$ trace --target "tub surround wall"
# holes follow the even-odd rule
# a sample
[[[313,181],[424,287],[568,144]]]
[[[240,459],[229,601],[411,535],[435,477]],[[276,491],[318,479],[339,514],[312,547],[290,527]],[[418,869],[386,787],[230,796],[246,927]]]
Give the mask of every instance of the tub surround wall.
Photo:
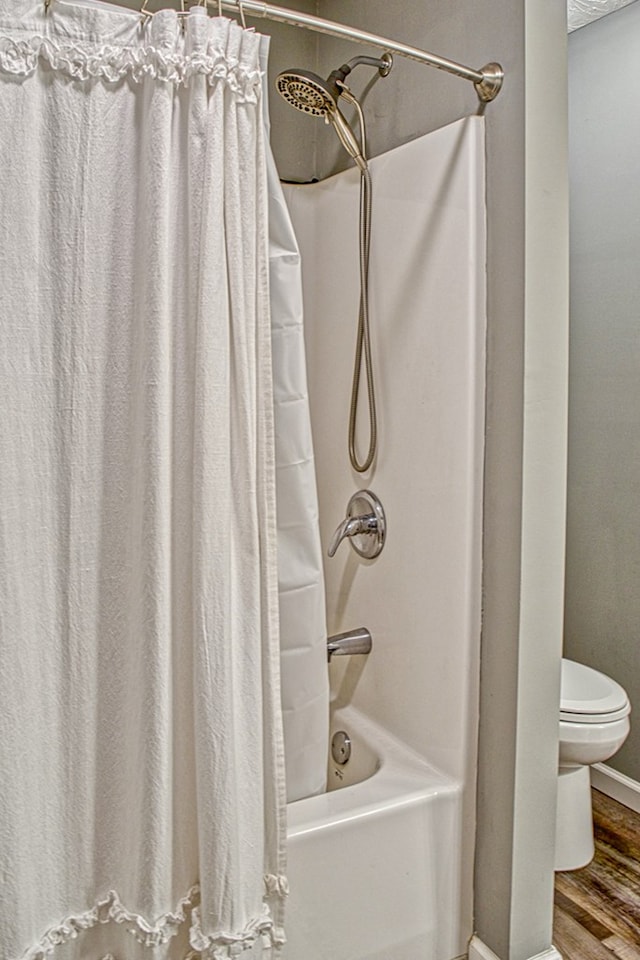
[[[330,683],[338,701],[351,702],[463,787],[462,899],[459,904],[459,953],[472,933],[472,891],[481,606],[481,526],[484,415],[485,308],[484,122],[470,117],[372,160],[374,196],[370,289],[379,421],[379,451],[373,470],[361,476],[350,469],[347,448],[347,428],[359,293],[358,254],[359,174],[354,169],[312,186],[285,188],[302,255],[307,358],[324,554],[353,492],[370,487],[380,498],[387,514],[387,542],[379,558],[364,562],[345,541],[325,564],[329,633],[336,633],[365,624],[372,632],[374,647],[368,658],[333,658]]]
[[[373,633],[374,650],[368,658],[333,657],[330,670],[334,695],[357,706],[454,779],[475,781],[480,623],[480,584],[485,344],[484,121],[470,117],[372,160],[374,203],[370,275],[371,320],[377,390],[379,449],[374,468],[360,476],[348,465],[347,430],[359,295],[358,252],[359,175],[355,169],[309,187],[284,188],[302,253],[306,344],[325,568],[329,633],[338,633],[364,623]],[[331,560],[326,551],[352,493],[368,486],[379,496],[387,513],[387,540],[380,557],[369,562],[358,557],[345,540]],[[361,419],[359,437],[367,437],[366,416]]]
[[[640,3],[634,3],[572,34],[569,42],[571,230],[571,326],[569,456],[565,653],[611,676],[626,688],[633,710],[629,740],[607,764],[640,786],[640,649],[637,641],[640,627],[640,541],[638,534],[640,491],[640,343],[638,332],[640,233],[640,193],[637,180],[640,133],[636,122],[640,99],[634,70],[640,54]],[[591,81],[594,64],[607,62],[606,80],[594,88]]]

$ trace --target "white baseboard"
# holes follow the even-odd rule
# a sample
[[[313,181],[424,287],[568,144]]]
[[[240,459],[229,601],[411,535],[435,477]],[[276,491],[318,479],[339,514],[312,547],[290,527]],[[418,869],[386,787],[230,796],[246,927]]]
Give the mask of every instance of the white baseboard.
[[[478,937],[474,936],[470,941],[468,955],[468,960],[500,960]]]
[[[591,786],[640,814],[640,783],[604,764],[599,763],[591,766]]]
[[[480,940],[477,936],[473,936],[469,945],[468,960],[502,960],[497,955]],[[562,960],[561,954],[552,946],[551,948],[528,959],[530,960]]]
[[[473,936],[469,945],[468,960],[499,960],[496,954],[492,951],[477,937]]]

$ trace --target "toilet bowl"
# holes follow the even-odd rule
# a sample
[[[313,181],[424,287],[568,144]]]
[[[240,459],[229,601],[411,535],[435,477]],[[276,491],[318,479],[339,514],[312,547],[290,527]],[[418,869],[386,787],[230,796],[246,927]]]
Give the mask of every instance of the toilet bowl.
[[[572,870],[586,865],[594,856],[594,847],[589,765],[602,762],[614,755],[624,742],[629,732],[630,704],[625,690],[609,677],[587,666],[563,658],[561,677],[561,697],[559,727],[559,763],[555,866],[555,870]]]

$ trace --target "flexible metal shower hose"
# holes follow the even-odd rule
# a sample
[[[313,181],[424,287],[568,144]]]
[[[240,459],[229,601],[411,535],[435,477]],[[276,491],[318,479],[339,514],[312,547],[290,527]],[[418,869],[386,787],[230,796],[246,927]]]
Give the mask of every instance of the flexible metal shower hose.
[[[351,465],[355,471],[362,473],[369,469],[376,455],[377,449],[377,423],[374,379],[369,316],[369,296],[368,283],[372,206],[372,191],[371,178],[368,168],[361,171],[360,194],[359,249],[360,289],[360,303],[349,421],[349,453]],[[356,431],[357,411],[362,369],[363,356],[365,366],[369,419],[369,445],[367,455],[363,461],[359,461],[356,449]]]

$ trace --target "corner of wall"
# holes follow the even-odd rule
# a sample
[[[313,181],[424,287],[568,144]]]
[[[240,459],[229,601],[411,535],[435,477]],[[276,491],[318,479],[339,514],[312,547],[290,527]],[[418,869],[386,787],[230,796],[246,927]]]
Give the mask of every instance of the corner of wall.
[[[568,303],[566,124],[566,10],[552,0],[522,4],[522,59],[513,62],[513,50],[504,55],[513,63],[505,83],[505,101],[497,105],[488,134],[489,158],[489,315],[493,322],[489,340],[488,401],[485,518],[485,595],[481,678],[480,759],[476,875],[476,958],[507,960],[552,957],[553,864],[557,778],[557,714],[562,636],[566,475],[566,418]],[[500,257],[507,234],[522,257],[521,267],[509,276]],[[510,83],[520,87],[520,105],[508,104]],[[507,157],[518,169],[498,181]],[[515,308],[507,322],[502,309],[508,296]],[[518,158],[513,145],[520,141],[522,153]],[[479,944],[496,952],[482,953]]]

